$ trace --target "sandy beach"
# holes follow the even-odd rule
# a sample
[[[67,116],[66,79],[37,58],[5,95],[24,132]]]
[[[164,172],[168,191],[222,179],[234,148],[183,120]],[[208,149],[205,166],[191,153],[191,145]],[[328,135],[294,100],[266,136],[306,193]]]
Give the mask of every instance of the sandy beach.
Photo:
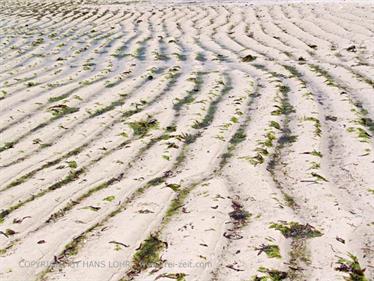
[[[130,280],[143,281],[267,281],[291,280],[302,281],[374,281],[374,3],[370,1],[200,1],[19,0],[0,0],[0,281],[126,281]]]

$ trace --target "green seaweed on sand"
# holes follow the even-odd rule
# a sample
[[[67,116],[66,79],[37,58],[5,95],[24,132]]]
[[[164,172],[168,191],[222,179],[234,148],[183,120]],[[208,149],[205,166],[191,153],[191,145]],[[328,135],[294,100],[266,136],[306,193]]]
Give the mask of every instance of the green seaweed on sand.
[[[128,123],[131,129],[133,129],[134,133],[134,135],[143,137],[144,136],[151,130],[156,129],[158,128],[159,124],[157,120],[153,118],[149,118],[146,120],[144,120],[133,122]]]
[[[345,280],[350,281],[368,281],[368,280],[365,276],[365,269],[361,268],[361,266],[359,262],[357,257],[350,253],[348,255],[349,258],[342,258],[340,257],[337,263],[339,265],[334,269],[341,272],[349,273],[349,276],[344,278]]]
[[[159,266],[162,264],[162,259],[161,261],[160,253],[163,249],[167,247],[167,243],[160,240],[157,234],[151,234],[139,247],[133,257],[133,271],[138,272],[146,269],[150,267]]]
[[[321,232],[312,226],[308,224],[303,225],[297,222],[292,222],[280,221],[280,223],[271,223],[270,228],[276,229],[282,233],[284,237],[289,238],[301,239],[304,238],[312,238],[319,237],[323,235],[322,232]]]
[[[278,245],[271,244],[267,245],[261,244],[258,248],[254,249],[259,251],[258,254],[259,255],[263,252],[270,258],[281,258],[280,250]]]

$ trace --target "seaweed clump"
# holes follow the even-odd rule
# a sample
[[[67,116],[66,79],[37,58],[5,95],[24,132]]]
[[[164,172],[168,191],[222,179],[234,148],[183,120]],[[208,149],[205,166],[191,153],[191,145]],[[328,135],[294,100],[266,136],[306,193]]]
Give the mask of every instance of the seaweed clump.
[[[305,224],[305,225],[297,223],[298,222],[288,222],[282,221],[279,223],[271,223],[270,228],[276,229],[282,233],[284,237],[289,238],[303,239],[304,238],[312,238],[319,237],[323,235],[324,234],[309,224]]]
[[[338,263],[337,261],[338,267],[335,268],[335,270],[342,272],[348,273],[350,275],[344,279],[350,281],[368,281],[368,280],[365,276],[364,271],[365,273],[365,269],[361,268],[357,257],[352,254],[348,253],[349,259],[343,258],[339,258]]]
[[[152,266],[159,266],[163,263],[160,256],[160,252],[167,247],[167,242],[161,241],[157,235],[151,234],[139,247],[133,258],[133,267],[134,273],[139,272],[148,268]]]

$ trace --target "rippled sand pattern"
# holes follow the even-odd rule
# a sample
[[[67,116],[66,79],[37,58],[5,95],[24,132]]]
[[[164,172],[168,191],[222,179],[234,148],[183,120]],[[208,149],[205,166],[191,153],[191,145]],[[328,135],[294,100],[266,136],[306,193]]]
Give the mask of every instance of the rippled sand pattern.
[[[163,281],[216,280],[234,281],[241,280],[374,280],[374,90],[374,6],[369,4],[277,4],[269,5],[167,4],[98,1],[0,1],[0,281],[42,280],[91,281],[159,280]]]

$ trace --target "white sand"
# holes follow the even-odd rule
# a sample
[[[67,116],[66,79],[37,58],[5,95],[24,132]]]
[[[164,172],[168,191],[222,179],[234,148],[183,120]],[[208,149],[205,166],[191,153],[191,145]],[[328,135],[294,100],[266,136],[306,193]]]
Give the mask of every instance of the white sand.
[[[0,0],[0,281],[43,280],[85,281],[122,280],[230,280],[272,280],[276,274],[282,280],[374,280],[374,90],[374,7],[370,1],[191,1],[153,1],[149,2],[117,1],[20,1]],[[288,234],[269,226],[276,222],[279,227],[294,222],[305,231]],[[264,251],[270,245],[279,252],[280,258]],[[361,270],[352,271],[354,258]]]

